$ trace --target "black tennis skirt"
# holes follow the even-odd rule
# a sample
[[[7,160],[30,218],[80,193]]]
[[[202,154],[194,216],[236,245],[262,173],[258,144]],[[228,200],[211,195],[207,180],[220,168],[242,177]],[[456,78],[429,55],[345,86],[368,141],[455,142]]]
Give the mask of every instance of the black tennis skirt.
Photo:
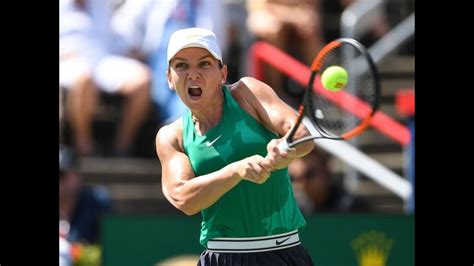
[[[284,249],[263,252],[241,253],[222,253],[211,251],[206,249],[201,253],[199,263],[196,265],[201,266],[284,266],[315,266],[306,248],[301,244],[296,246]]]

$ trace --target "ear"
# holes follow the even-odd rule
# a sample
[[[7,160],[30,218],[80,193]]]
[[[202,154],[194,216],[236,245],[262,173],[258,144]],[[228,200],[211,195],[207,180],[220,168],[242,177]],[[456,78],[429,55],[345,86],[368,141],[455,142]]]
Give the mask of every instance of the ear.
[[[167,73],[166,71],[168,86],[169,86],[170,90],[174,90],[176,89],[173,82],[172,82],[170,70],[168,67]]]
[[[221,85],[225,84],[227,79],[228,72],[227,67],[227,65],[223,65],[222,69],[221,70]]]

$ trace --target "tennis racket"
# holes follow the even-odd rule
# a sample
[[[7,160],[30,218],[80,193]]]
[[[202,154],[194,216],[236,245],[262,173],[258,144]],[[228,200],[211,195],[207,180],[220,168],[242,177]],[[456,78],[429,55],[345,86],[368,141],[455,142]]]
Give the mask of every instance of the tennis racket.
[[[304,142],[320,138],[336,140],[347,140],[361,134],[369,125],[371,119],[379,107],[380,89],[379,75],[376,66],[366,48],[359,42],[350,38],[339,38],[325,45],[317,55],[311,65],[311,73],[308,84],[299,107],[296,120],[285,142],[281,142],[278,148],[287,151]],[[336,91],[325,89],[321,83],[320,76],[329,66],[339,66],[344,68],[348,75],[348,81],[343,89]],[[294,140],[294,136],[304,116],[308,117],[320,135],[318,136],[313,135]]]

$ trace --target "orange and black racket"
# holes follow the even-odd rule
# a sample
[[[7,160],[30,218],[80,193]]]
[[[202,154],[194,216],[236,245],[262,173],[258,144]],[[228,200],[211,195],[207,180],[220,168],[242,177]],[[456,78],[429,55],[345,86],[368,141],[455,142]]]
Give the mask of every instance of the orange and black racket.
[[[338,140],[349,139],[362,133],[369,125],[371,119],[379,107],[380,89],[379,75],[376,66],[367,49],[359,42],[350,38],[339,38],[325,45],[312,62],[310,79],[298,110],[298,116],[285,142],[278,147],[282,150],[288,150],[303,142],[319,138]],[[330,66],[339,66],[346,70],[348,76],[348,80],[344,88],[336,91],[325,89],[321,82],[321,74]],[[295,133],[302,121],[304,116],[308,117],[315,127],[320,135],[313,135],[294,140]]]

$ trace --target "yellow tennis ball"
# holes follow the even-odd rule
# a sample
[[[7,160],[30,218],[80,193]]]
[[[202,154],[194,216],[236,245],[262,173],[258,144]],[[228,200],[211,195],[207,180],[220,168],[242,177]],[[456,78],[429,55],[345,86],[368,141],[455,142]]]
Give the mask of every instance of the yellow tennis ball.
[[[337,91],[342,89],[346,86],[348,79],[348,75],[347,71],[343,68],[339,66],[329,66],[323,73],[321,77],[321,81],[324,87],[325,88],[332,91]]]

